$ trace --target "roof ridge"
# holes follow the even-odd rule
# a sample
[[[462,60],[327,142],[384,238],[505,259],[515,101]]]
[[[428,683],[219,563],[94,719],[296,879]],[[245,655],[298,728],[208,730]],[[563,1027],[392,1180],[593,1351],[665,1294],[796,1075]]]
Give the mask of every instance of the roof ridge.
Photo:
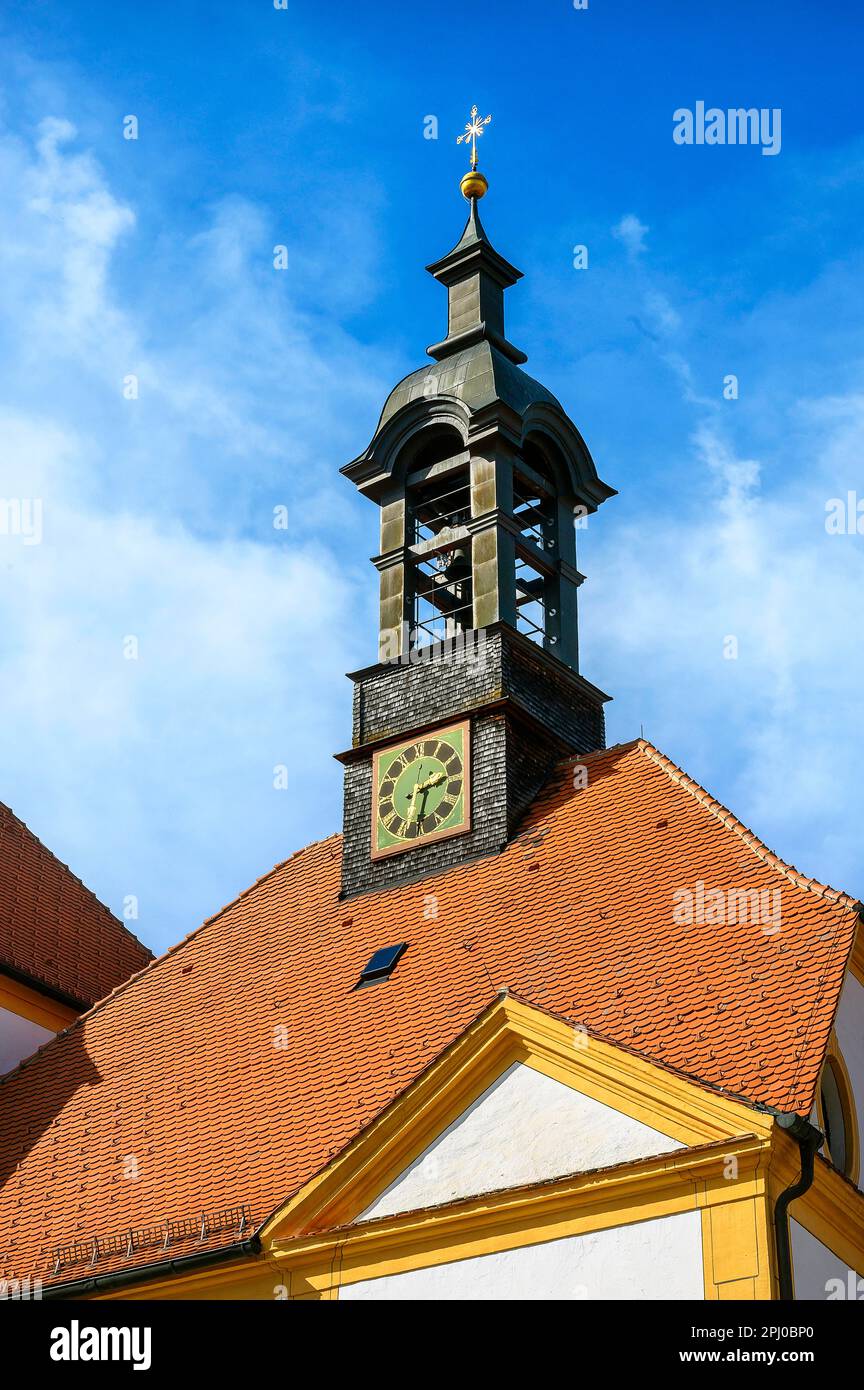
[[[435,919],[423,923],[424,893],[438,888],[434,876],[343,900],[339,895],[339,834],[297,849],[153,961],[149,961],[81,1016],[91,1036],[70,1039],[54,1061],[31,1055],[0,1099],[0,1111],[9,1118],[1,1147],[16,1167],[1,1201],[17,1223],[0,1256],[0,1266],[42,1267],[51,1245],[62,1239],[64,1194],[86,1193],[88,1229],[137,1223],[171,1211],[197,1190],[201,1209],[227,1207],[240,1191],[256,1215],[280,1207],[429,1068],[503,987],[510,986],[512,1012],[565,1040],[578,1023],[623,1055],[753,1108],[808,1111],[858,919],[831,890],[798,888],[799,876],[781,861],[789,899],[787,940],[766,944],[747,919],[728,932],[701,929],[689,939],[670,918],[669,901],[683,871],[770,887],[774,861],[762,845],[647,741],[632,743],[582,754],[593,793],[574,790],[572,764],[556,757],[549,779],[555,800],[531,806],[531,824],[502,851],[447,868]],[[112,1163],[123,1136],[101,1143],[119,1106],[160,1144],[176,1142],[178,1163],[156,1176],[146,1195],[115,1192]],[[354,957],[401,932],[410,917],[417,943],[386,993],[354,993]],[[256,1163],[253,1126],[239,1140],[213,1099],[226,1075],[237,1090],[241,1116],[257,1113],[272,1130],[282,1158],[277,1168]],[[44,1204],[45,1163],[59,1148],[73,1158],[57,1176],[58,1200]],[[273,1069],[267,1022],[288,1024],[285,1053]],[[174,1026],[180,1008],[196,1035],[191,1054]],[[670,810],[670,835],[653,834],[654,808]],[[129,1028],[136,1029],[136,1067],[129,1068]],[[181,1052],[186,1058],[179,1095],[174,1075]],[[635,921],[632,934],[619,930],[625,912]],[[181,971],[193,962],[196,968],[187,986]]]
[[[0,801],[0,813],[5,811],[47,855],[67,873],[93,901],[133,941],[155,959],[152,950],[131,931],[123,920],[116,915],[74,871],[49,848],[26,822],[14,812],[8,804]]]
[[[296,859],[319,846],[342,839],[341,833],[334,831],[329,835],[313,841],[301,847],[261,875],[232,899],[204,920],[191,932],[173,947],[169,948],[169,952],[185,942],[206,926],[220,917],[235,904],[248,896],[275,874]]]
[[[563,761],[563,765],[605,753],[637,750],[665,773],[670,780],[685,791],[725,828],[735,834],[756,857],[769,868],[786,878],[794,887],[814,895],[826,903],[854,913],[864,920],[861,902],[850,895],[805,875],[771,850],[723,804],[645,738],[640,738],[624,745],[619,745],[587,755],[576,755]],[[803,1053],[798,1060],[786,1094],[792,1096],[804,1060]],[[814,1017],[823,996],[825,986],[824,981],[811,1006],[810,1021]],[[844,973],[854,945],[855,936],[854,931],[844,967]]]
[[[341,838],[337,831],[330,835],[300,848],[266,872],[234,898],[158,956],[154,956],[139,970],[130,975],[107,994],[93,1003],[90,1007],[70,1022],[68,1026],[49,1038],[32,1053],[22,1059],[11,1069],[0,1076],[0,1087],[41,1054],[79,1026],[84,1024],[142,977],[173,955],[200,933],[207,926],[213,923],[238,902],[249,895],[261,884],[292,861],[319,845]]]
[[[685,790],[725,827],[737,835],[755,856],[786,878],[795,886],[846,909],[860,912],[861,902],[849,894],[806,875],[771,850],[750,828],[745,825],[722,803],[647,740],[641,738],[632,745],[663,770],[670,779]]]

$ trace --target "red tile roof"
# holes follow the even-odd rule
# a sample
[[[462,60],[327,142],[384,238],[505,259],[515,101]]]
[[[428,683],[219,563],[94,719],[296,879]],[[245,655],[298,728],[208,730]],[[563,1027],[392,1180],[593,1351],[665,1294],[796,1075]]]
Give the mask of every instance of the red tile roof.
[[[27,981],[89,1007],[151,961],[152,955],[64,864],[60,862],[7,807],[0,802],[0,970],[26,977]]]
[[[347,1144],[455,1040],[502,988],[710,1085],[782,1109],[808,1114],[857,922],[854,900],[807,879],[775,857],[732,816],[649,745],[639,742],[586,757],[588,786],[573,791],[573,762],[563,763],[504,852],[389,891],[339,901],[340,838],[319,841],[278,866],[184,941],[127,983],[0,1084],[0,1265],[8,1272],[49,1275],[54,1247],[246,1204],[255,1227]],[[675,923],[675,890],[780,889],[783,925],[775,934],[756,924]],[[165,1257],[159,1246],[142,1245],[131,1254],[65,1257],[58,1282]],[[404,940],[411,944],[388,983],[352,993],[359,972],[376,948]],[[209,1243],[228,1245],[237,1233],[221,1231]]]

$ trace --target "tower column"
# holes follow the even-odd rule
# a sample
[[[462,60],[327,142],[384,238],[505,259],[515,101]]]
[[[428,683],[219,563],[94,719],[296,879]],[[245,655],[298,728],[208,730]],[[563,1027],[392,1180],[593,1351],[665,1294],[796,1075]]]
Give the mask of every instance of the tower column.
[[[515,534],[510,519],[513,507],[513,455],[497,434],[471,445],[471,497],[472,567],[474,600],[473,627],[481,628],[498,621],[504,621],[515,627],[517,614],[515,572],[516,563]]]
[[[556,501],[557,515],[556,556],[555,575],[549,584],[550,619],[547,631],[556,640],[549,648],[557,657],[574,670],[579,668],[577,590],[585,578],[576,568],[576,549],[572,498],[559,496]]]
[[[407,572],[406,500],[403,492],[393,499],[382,503],[380,519],[380,554],[374,559],[379,572],[379,660],[383,662],[394,661],[408,654],[411,598]]]

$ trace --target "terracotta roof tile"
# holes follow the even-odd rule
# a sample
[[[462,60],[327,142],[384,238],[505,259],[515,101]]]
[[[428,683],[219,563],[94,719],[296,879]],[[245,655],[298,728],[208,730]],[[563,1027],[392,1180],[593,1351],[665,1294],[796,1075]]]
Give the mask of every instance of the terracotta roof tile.
[[[452,1043],[502,989],[701,1082],[779,1109],[808,1114],[858,918],[853,900],[796,873],[650,745],[640,742],[588,756],[589,786],[574,792],[571,763],[564,763],[531,808],[521,832],[501,854],[380,893],[339,901],[339,837],[317,842],[277,867],[184,941],[120,988],[0,1084],[0,1265],[6,1273],[50,1275],[54,1247],[245,1205],[255,1227],[327,1163]],[[776,933],[754,923],[675,923],[673,893],[699,882],[712,889],[782,889],[782,926]],[[388,983],[354,993],[358,972],[376,948],[402,939],[410,945]],[[159,1248],[63,1265],[59,1281],[163,1257]],[[227,1244],[235,1237],[216,1232],[204,1243]]]
[[[90,1006],[152,960],[152,954],[5,805],[0,802],[0,969],[26,976],[28,980]]]

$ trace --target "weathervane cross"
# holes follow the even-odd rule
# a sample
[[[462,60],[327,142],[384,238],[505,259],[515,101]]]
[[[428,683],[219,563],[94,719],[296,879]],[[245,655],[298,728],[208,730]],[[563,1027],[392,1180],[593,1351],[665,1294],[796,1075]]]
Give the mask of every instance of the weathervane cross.
[[[475,104],[471,109],[470,120],[466,124],[464,133],[457,138],[456,144],[471,141],[471,170],[475,171],[477,167],[476,139],[482,136],[484,127],[489,124],[492,118],[491,114],[483,118],[478,118],[478,108]]]

